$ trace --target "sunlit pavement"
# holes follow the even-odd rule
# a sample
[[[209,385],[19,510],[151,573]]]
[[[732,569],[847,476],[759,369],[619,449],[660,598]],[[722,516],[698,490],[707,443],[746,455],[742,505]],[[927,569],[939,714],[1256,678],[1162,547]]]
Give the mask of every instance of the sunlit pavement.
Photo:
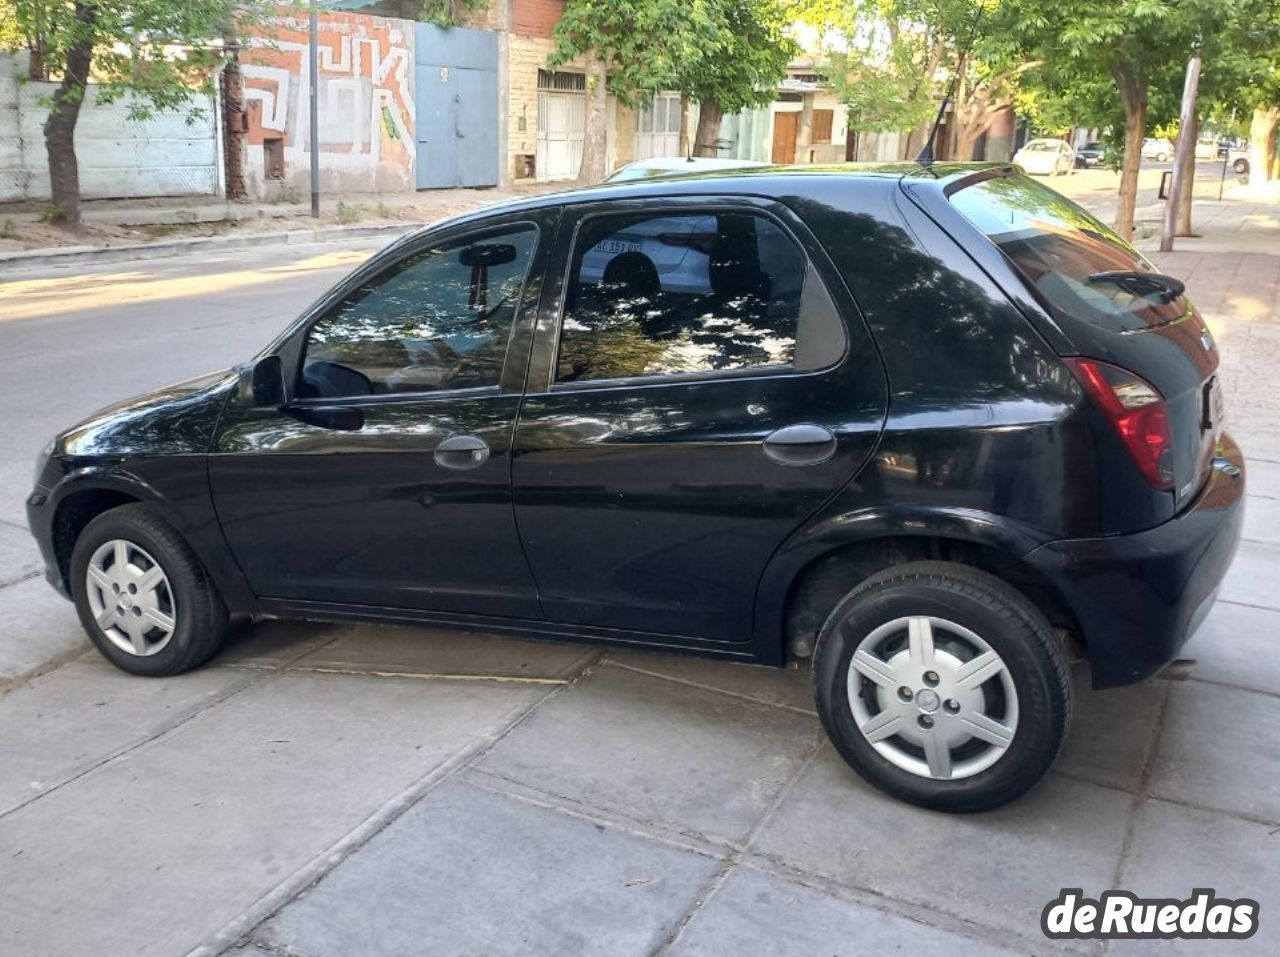
[[[1184,954],[1276,953],[1280,937],[1280,667],[1280,401],[1268,379],[1280,365],[1280,257],[1252,253],[1174,252],[1160,264],[1185,279],[1217,334],[1234,427],[1250,457],[1247,540],[1204,630],[1186,650],[1200,660],[1191,678],[1093,694],[1081,682],[1070,745],[1052,775],[1026,798],[998,812],[960,818],[915,810],[874,793],[835,758],[813,716],[806,672],[421,630],[274,622],[245,630],[211,666],[176,680],[130,679],[85,650],[72,610],[41,581],[20,510],[35,453],[51,433],[101,404],[248,357],[296,312],[373,249],[374,243],[301,247],[20,275],[0,286],[0,485],[0,685],[0,955],[209,955],[604,954],[1101,953],[1097,943],[1052,944],[1039,935],[1039,912],[1064,886],[1183,898],[1198,886],[1261,901],[1261,930],[1251,941],[1182,944]],[[1113,942],[1117,954],[1180,948],[1164,942]]]

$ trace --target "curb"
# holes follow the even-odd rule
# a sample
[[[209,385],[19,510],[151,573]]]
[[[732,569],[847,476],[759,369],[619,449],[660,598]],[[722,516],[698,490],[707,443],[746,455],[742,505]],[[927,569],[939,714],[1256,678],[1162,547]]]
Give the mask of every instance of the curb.
[[[421,223],[398,222],[380,225],[319,227],[310,229],[192,238],[150,243],[134,243],[115,246],[76,246],[32,250],[0,254],[0,272],[40,266],[63,266],[168,257],[200,251],[212,252],[231,251],[244,248],[332,241],[384,235],[397,236],[426,225]]]

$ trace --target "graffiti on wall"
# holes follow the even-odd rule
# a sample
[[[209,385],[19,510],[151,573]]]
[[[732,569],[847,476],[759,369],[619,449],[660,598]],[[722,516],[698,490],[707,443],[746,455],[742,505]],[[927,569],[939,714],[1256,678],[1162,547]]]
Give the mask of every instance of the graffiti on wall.
[[[414,189],[413,25],[405,21],[354,14],[331,13],[321,16],[318,40],[318,100],[322,187],[373,190]],[[265,38],[257,38],[241,58],[248,118],[249,169],[261,180],[305,178],[309,164],[309,71],[308,26],[306,19],[281,16]]]

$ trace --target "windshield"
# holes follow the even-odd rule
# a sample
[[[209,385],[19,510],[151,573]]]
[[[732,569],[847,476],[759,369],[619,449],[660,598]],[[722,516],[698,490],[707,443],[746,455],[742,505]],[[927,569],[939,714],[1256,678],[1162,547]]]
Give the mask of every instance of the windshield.
[[[1024,149],[1028,151],[1049,151],[1056,148],[1056,142],[1045,140],[1034,140],[1025,144]]]
[[[949,199],[963,215],[996,244],[1051,309],[1113,331],[1124,332],[1168,323],[1181,317],[1187,310],[1186,300],[1152,284],[1134,283],[1121,276],[1107,278],[1100,273],[1155,273],[1154,268],[1136,250],[1088,212],[1051,189],[1021,175],[987,178],[954,192]]]

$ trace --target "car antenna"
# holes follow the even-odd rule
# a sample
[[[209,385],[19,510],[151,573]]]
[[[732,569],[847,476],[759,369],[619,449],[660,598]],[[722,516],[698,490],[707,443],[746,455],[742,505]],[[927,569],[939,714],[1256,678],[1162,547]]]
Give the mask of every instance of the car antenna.
[[[942,100],[926,141],[916,159],[916,163],[923,167],[931,166],[934,161],[933,144],[942,121],[949,101],[954,96],[960,77],[960,69],[953,76],[949,86]],[[985,0],[980,0],[970,31],[969,38],[960,53],[958,61],[962,68],[975,41],[979,25],[985,9]]]

